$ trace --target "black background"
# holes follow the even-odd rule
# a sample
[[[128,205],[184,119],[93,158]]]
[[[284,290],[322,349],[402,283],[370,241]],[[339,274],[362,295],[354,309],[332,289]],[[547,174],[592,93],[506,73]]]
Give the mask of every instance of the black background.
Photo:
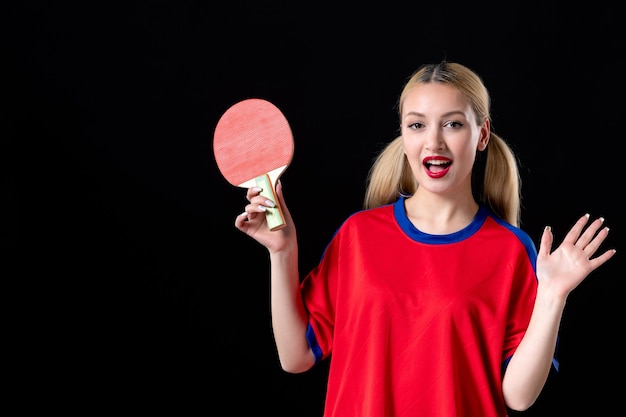
[[[361,208],[366,174],[376,152],[397,133],[396,100],[406,78],[421,64],[446,59],[463,63],[480,73],[492,95],[493,129],[509,142],[520,158],[523,198],[523,227],[538,244],[543,225],[552,224],[558,242],[583,212],[605,217],[612,232],[603,248],[618,247],[618,255],[595,272],[571,294],[564,314],[560,342],[561,370],[525,416],[613,415],[623,409],[623,367],[618,343],[625,320],[622,292],[624,235],[621,198],[624,175],[620,152],[623,140],[624,36],[621,9],[598,2],[577,6],[522,3],[502,6],[382,2],[375,6],[288,2],[220,3],[181,1],[75,2],[24,1],[4,8],[2,24],[5,110],[0,155],[2,179],[2,248],[9,282],[20,286],[6,294],[16,305],[7,319],[16,325],[20,372],[12,387],[27,396],[21,406],[88,415],[97,411],[213,415],[246,415],[256,412],[279,416],[321,416],[327,363],[303,375],[289,375],[280,370],[270,328],[268,263],[266,251],[233,227],[234,218],[245,206],[245,191],[231,186],[220,176],[212,155],[212,132],[221,114],[236,101],[251,97],[267,98],[283,110],[291,125],[296,145],[294,159],[282,179],[289,208],[298,226],[302,273],[313,267],[335,229],[347,215]]]

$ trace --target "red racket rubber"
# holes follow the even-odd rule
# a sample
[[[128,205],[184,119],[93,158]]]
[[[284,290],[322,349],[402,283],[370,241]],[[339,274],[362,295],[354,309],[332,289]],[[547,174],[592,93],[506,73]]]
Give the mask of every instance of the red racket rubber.
[[[250,98],[239,102],[230,107],[220,118],[215,129],[213,141],[213,152],[220,172],[229,183],[238,187],[247,188],[257,185],[262,188],[261,194],[275,203],[276,207],[267,209],[265,213],[270,230],[278,230],[286,224],[275,191],[276,183],[291,162],[294,151],[293,135],[289,124],[282,112],[272,103],[264,99]]]

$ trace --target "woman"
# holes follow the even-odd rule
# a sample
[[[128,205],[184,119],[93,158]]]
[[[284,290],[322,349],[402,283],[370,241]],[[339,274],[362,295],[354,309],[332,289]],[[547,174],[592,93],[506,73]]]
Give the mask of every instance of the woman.
[[[298,373],[310,369],[316,362],[330,357],[324,416],[377,417],[405,416],[472,417],[507,416],[507,408],[526,411],[537,399],[552,368],[557,369],[555,353],[560,322],[567,297],[587,276],[616,253],[612,249],[592,258],[609,233],[601,217],[589,223],[588,214],[579,219],[556,250],[552,251],[553,236],[549,227],[544,230],[538,252],[529,236],[519,228],[520,211],[519,178],[515,157],[503,139],[491,131],[489,94],[478,74],[458,63],[443,62],[420,67],[407,81],[399,99],[400,136],[387,145],[376,160],[369,174],[364,210],[352,214],[337,230],[318,265],[300,281],[296,229],[285,202],[281,183],[275,187],[288,226],[278,231],[269,232],[263,211],[275,204],[261,196],[258,186],[248,189],[246,210],[235,219],[235,226],[265,246],[270,254],[272,324],[281,366],[287,372]],[[475,169],[477,154],[486,152],[484,170]]]

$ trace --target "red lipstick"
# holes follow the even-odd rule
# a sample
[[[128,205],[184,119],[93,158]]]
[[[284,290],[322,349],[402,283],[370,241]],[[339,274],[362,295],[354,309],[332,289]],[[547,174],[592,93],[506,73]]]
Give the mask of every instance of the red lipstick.
[[[431,178],[440,178],[446,175],[449,170],[452,163],[451,159],[439,156],[430,156],[423,159],[423,166],[424,164],[426,174]]]

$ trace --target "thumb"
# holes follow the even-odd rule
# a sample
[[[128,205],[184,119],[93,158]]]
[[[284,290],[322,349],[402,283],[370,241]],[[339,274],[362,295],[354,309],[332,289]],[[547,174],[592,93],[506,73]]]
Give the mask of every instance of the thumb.
[[[543,231],[540,243],[539,251],[539,255],[546,256],[550,255],[553,241],[553,236],[552,231],[550,226],[546,226]]]
[[[276,184],[275,190],[277,198],[278,198],[278,202],[280,205],[283,215],[288,222],[291,222],[291,216],[285,201],[283,193],[282,183],[279,178]]]

